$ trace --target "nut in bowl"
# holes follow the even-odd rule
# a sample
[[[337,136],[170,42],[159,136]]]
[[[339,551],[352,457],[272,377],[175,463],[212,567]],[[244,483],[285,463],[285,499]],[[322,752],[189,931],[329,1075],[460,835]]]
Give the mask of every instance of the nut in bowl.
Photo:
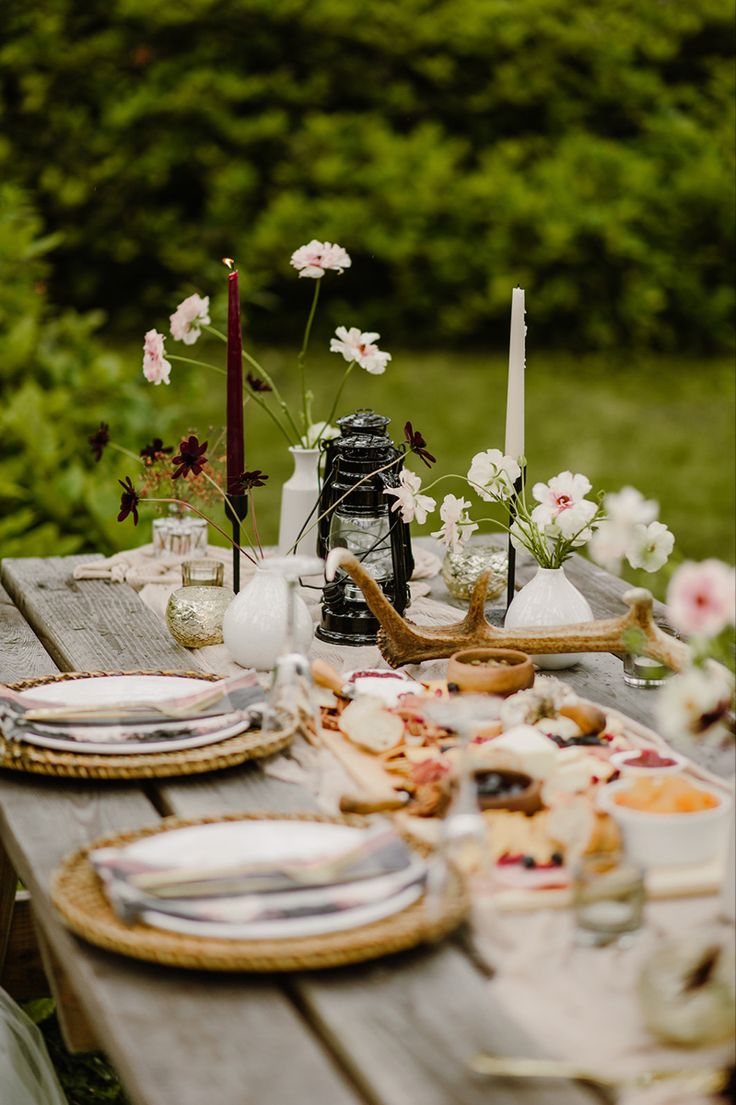
[[[448,684],[455,684],[461,692],[488,693],[506,697],[520,690],[528,689],[533,685],[535,676],[533,663],[527,654],[517,650],[487,647],[459,650],[448,661],[447,678]]]
[[[620,830],[628,858],[646,867],[684,866],[708,862],[722,854],[725,849],[731,799],[729,795],[676,776],[657,777],[653,775],[647,778],[626,778],[601,788],[598,799],[601,807],[614,818]]]

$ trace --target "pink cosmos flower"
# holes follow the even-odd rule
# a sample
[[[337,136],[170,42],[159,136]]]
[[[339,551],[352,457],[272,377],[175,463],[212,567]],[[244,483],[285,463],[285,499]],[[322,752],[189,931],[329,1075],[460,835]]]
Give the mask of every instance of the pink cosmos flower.
[[[431,535],[442,541],[450,549],[454,552],[459,550],[478,527],[477,523],[472,522],[468,512],[472,504],[463,498],[448,493],[440,507],[440,516],[444,524],[438,531],[434,531]]]
[[[335,243],[323,242],[314,239],[297,250],[291,256],[290,263],[299,273],[300,277],[319,279],[330,269],[341,274],[345,269],[350,267],[352,263],[350,257],[344,248]]]
[[[375,343],[380,339],[380,334],[373,332],[362,332],[356,327],[337,327],[335,332],[337,337],[330,340],[330,351],[341,354],[348,363],[357,362],[363,369],[372,374],[384,374],[387,363],[392,359],[390,354],[379,349]]]
[[[209,305],[209,297],[202,297],[195,293],[182,301],[170,317],[170,324],[171,334],[174,339],[182,342],[187,345],[195,344],[201,333],[201,327],[210,324]]]
[[[533,486],[533,496],[539,504],[532,513],[532,518],[542,531],[546,531],[551,535],[560,533],[568,540],[580,532],[579,543],[590,538],[591,532],[581,533],[597,513],[597,505],[584,497],[591,489],[591,482],[583,475],[565,471],[550,479],[548,484],[538,483]]]
[[[736,571],[720,560],[713,558],[697,563],[688,561],[681,565],[673,575],[669,583],[667,594],[668,615],[675,629],[684,634],[712,637],[717,635],[736,620]]]
[[[143,374],[148,381],[158,385],[162,383],[169,384],[171,367],[170,362],[165,359],[164,336],[153,329],[145,333],[144,342]]]
[[[436,506],[436,502],[434,498],[419,493],[422,481],[418,475],[407,469],[402,469],[397,487],[384,488],[384,494],[395,496],[396,500],[392,506],[391,511],[400,511],[402,522],[409,523],[415,520],[420,525],[425,524],[428,514],[433,512]]]

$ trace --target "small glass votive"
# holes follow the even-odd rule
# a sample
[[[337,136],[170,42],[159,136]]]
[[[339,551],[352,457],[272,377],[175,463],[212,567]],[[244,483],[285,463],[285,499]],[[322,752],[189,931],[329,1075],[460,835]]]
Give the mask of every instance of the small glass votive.
[[[625,653],[623,661],[623,677],[626,684],[633,687],[642,688],[656,688],[661,687],[672,673],[671,669],[660,661],[644,656],[632,653]]]
[[[183,586],[222,586],[224,581],[224,566],[223,562],[213,558],[205,558],[201,559],[185,561],[182,565],[182,580]]]
[[[573,899],[576,928],[576,942],[590,946],[603,946],[616,942],[623,943],[642,926],[645,897],[644,874],[642,869],[618,853],[595,853],[581,857],[573,872]]]

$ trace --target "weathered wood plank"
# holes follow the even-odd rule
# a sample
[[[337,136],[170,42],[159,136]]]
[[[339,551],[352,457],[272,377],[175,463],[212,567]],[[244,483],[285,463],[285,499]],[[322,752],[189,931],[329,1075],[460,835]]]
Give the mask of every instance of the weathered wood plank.
[[[58,666],[63,670],[185,670],[199,668],[196,657],[173,640],[161,620],[143,604],[135,591],[126,584],[113,584],[102,581],[75,581],[72,574],[75,565],[90,560],[89,555],[57,558],[4,559],[1,566],[2,581],[7,591]]]
[[[468,1069],[468,1061],[479,1051],[512,1056],[539,1055],[539,1046],[528,1038],[493,997],[492,984],[482,978],[454,946],[446,944],[436,950],[401,956],[361,968],[294,978],[293,983],[306,1012],[318,1022],[326,1040],[352,1065],[355,1079],[386,1105],[532,1105],[589,1105],[600,1099],[590,1091],[569,1083],[536,1081],[532,1083],[481,1078]]]
[[[56,671],[57,667],[5,590],[0,586],[0,683],[8,683],[36,676],[51,674]]]
[[[156,784],[157,797],[153,799],[163,814],[175,813],[181,816],[197,817],[223,813],[251,812],[282,813],[317,812],[319,807],[312,793],[302,786],[266,776],[258,764],[254,763],[225,772],[180,781],[172,780],[162,781]]]
[[[151,823],[157,816],[142,794],[119,788],[39,786],[26,780],[3,781],[0,796],[0,828],[13,863],[32,894],[34,909],[53,952],[64,966],[94,1030],[115,1065],[132,1100],[141,1105],[242,1105],[281,1105],[312,1100],[354,1105],[359,1100],[282,992],[270,980],[166,970],[103,953],[74,938],[60,923],[49,900],[49,882],[60,857],[71,849],[108,831]]]

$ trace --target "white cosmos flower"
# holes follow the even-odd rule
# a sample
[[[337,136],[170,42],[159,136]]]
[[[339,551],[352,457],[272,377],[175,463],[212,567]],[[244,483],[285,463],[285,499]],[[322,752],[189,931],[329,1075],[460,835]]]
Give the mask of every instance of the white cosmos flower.
[[[514,482],[521,476],[521,469],[513,457],[502,454],[499,449],[490,449],[474,455],[466,478],[483,501],[506,500],[512,495]]]
[[[639,524],[633,527],[632,535],[626,551],[626,558],[633,568],[639,568],[649,572],[654,572],[659,570],[667,560],[674,546],[674,537],[665,524],[655,521],[647,525]]]
[[[607,518],[614,524],[623,528],[641,524],[646,525],[656,520],[659,512],[659,503],[655,500],[648,500],[636,489],[630,486],[626,486],[616,493],[608,493],[604,499],[604,507]]]
[[[316,279],[320,278],[329,270],[335,271],[341,274],[347,268],[351,267],[351,259],[345,249],[336,243],[323,242],[313,239],[307,244],[297,249],[291,256],[290,263],[299,273],[300,278],[304,277]]]
[[[575,544],[583,544],[591,537],[591,532],[585,528],[596,514],[598,508],[594,502],[587,500],[585,496],[591,489],[590,481],[582,474],[573,474],[569,471],[564,471],[549,480],[548,484],[538,483],[533,486],[533,496],[539,504],[532,513],[532,519],[547,536],[562,536],[568,539],[583,530]]]
[[[420,526],[426,522],[427,515],[436,509],[436,500],[430,496],[420,494],[421,478],[413,472],[407,469],[401,469],[398,487],[384,488],[384,494],[395,496],[396,500],[391,507],[391,511],[400,511],[402,522],[409,523],[415,520]]]
[[[592,559],[598,564],[613,574],[619,574],[621,570],[623,561],[632,536],[631,527],[627,525],[622,525],[610,520],[604,520],[600,524],[589,541],[588,550]]]
[[[659,693],[656,704],[656,712],[658,727],[664,736],[676,742],[694,738],[715,745],[732,739],[732,718],[728,718],[733,705],[734,681],[732,674],[722,666],[710,661],[702,666],[688,668],[684,672],[669,677]]]
[[[143,373],[146,379],[158,386],[162,383],[169,384],[171,365],[169,361],[165,359],[164,335],[153,329],[145,333],[144,344]]]
[[[318,442],[330,440],[340,435],[340,430],[336,427],[324,421],[320,421],[310,425],[305,435],[302,436],[300,444],[305,448],[315,448]]]
[[[459,550],[467,540],[479,526],[470,519],[468,512],[471,506],[470,502],[461,497],[459,498],[452,494],[448,494],[444,499],[440,507],[440,516],[444,525],[437,531],[432,532],[432,536],[439,539],[454,552]]]
[[[347,328],[342,326],[335,329],[336,337],[330,340],[330,351],[342,354],[345,360],[350,363],[354,361],[371,374],[384,374],[387,363],[392,359],[389,353],[381,351],[375,343],[380,339],[380,334],[375,332],[362,332],[356,327]]]
[[[209,305],[209,297],[202,297],[195,293],[182,301],[170,317],[170,328],[172,337],[188,345],[195,344],[201,333],[201,327],[210,324]]]
[[[699,563],[687,561],[676,570],[669,583],[667,594],[668,615],[675,629],[684,634],[711,637],[716,636],[736,620],[736,570],[718,559],[711,558]]]

